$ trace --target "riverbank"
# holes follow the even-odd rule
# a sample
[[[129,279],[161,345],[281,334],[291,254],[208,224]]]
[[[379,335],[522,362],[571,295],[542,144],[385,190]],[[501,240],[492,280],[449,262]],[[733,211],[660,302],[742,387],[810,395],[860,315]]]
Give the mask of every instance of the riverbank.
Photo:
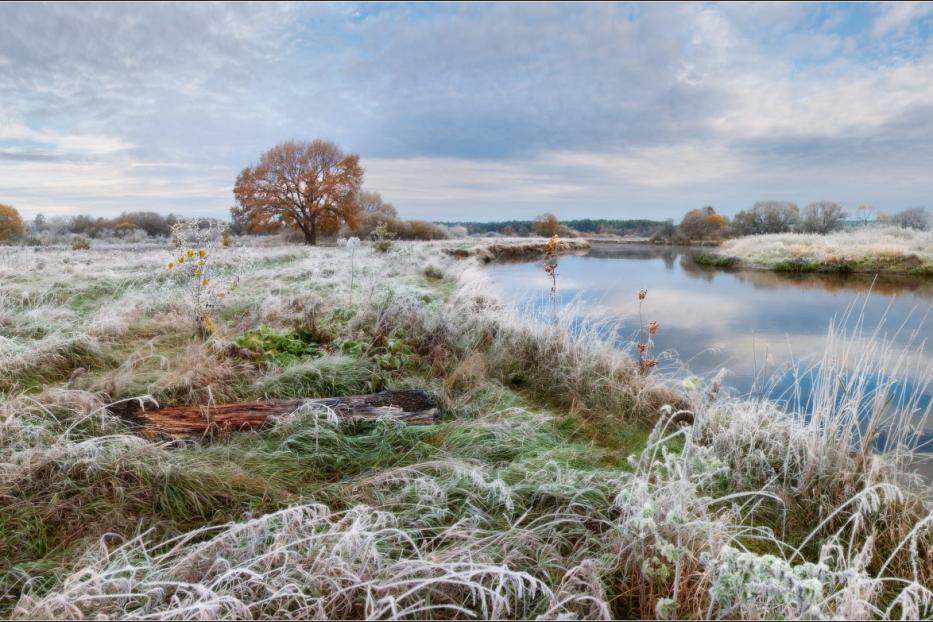
[[[510,260],[540,257],[544,255],[549,238],[504,238],[506,239],[482,240],[450,241],[436,243],[446,255],[460,259],[475,257],[486,263],[498,260]],[[588,240],[581,238],[561,238],[555,243],[555,248],[558,253],[588,250],[592,246]]]
[[[584,238],[592,244],[609,245],[649,245],[663,247],[682,247],[686,248],[701,247],[717,247],[723,243],[719,240],[680,240],[660,238],[661,239],[649,238],[610,236],[592,236],[588,235]]]
[[[159,247],[86,251],[20,249],[3,257],[0,273],[0,613],[17,617],[341,618],[444,617],[752,617],[857,616],[894,606],[885,617],[925,610],[933,573],[923,488],[902,469],[907,454],[872,455],[873,435],[862,441],[852,405],[868,398],[865,386],[830,383],[811,413],[782,413],[775,403],[722,398],[717,385],[639,373],[630,358],[612,348],[598,330],[568,330],[569,317],[539,325],[513,313],[495,297],[480,263],[503,252],[475,245],[464,259],[450,256],[449,243],[397,243],[388,254],[361,249],[244,246],[220,251],[217,273],[232,283],[216,309],[213,335],[199,341],[185,291]],[[141,438],[107,405],[148,395],[163,405],[358,394],[386,388],[424,390],[437,398],[444,416],[437,426],[410,426],[388,419],[371,426],[344,426],[317,412],[295,412],[267,430],[171,445]]]
[[[933,276],[933,232],[924,232],[894,227],[873,227],[824,235],[792,233],[750,236],[725,241],[719,249],[699,255],[696,260],[699,264],[713,267],[769,270],[785,272],[804,272],[906,274],[917,276]]]

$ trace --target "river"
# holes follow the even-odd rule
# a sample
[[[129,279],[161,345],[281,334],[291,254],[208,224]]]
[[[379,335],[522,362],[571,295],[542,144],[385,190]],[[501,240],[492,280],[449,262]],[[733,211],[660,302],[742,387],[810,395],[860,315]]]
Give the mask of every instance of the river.
[[[492,281],[504,301],[527,314],[543,316],[555,313],[554,305],[568,313],[597,322],[618,347],[633,351],[639,332],[638,290],[647,289],[642,311],[644,322],[657,321],[658,331],[651,339],[658,364],[655,373],[676,377],[693,375],[710,379],[725,368],[724,385],[737,394],[768,397],[806,408],[812,371],[827,348],[827,331],[832,320],[856,347],[888,340],[905,360],[901,379],[907,392],[919,392],[917,407],[929,408],[933,359],[923,346],[933,335],[933,317],[927,318],[933,304],[933,278],[861,275],[787,274],[762,271],[734,271],[703,267],[693,262],[697,249],[623,244],[595,244],[589,252],[559,257],[556,295],[552,303],[549,297],[550,281],[540,261],[493,264],[490,268]],[[933,434],[926,433],[924,443],[933,440]]]

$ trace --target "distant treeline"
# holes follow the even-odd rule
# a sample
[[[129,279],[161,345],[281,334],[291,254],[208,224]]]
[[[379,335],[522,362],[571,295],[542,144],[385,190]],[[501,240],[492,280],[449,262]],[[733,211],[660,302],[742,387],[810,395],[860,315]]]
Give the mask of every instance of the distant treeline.
[[[153,212],[125,212],[118,216],[110,218],[95,217],[90,215],[59,216],[47,218],[41,214],[25,224],[26,234],[37,235],[47,232],[56,235],[69,233],[94,238],[112,237],[124,238],[142,234],[154,237],[165,237],[171,233],[172,227],[183,217],[172,214],[164,215]]]
[[[609,219],[579,219],[577,220],[564,220],[559,222],[570,229],[581,233],[594,234],[611,234],[628,236],[649,237],[660,231],[666,226],[670,226],[669,222],[644,219],[629,219],[625,220]],[[494,222],[447,222],[441,223],[449,227],[464,226],[470,235],[477,234],[498,233],[508,235],[526,236],[535,234],[535,220],[511,220]]]

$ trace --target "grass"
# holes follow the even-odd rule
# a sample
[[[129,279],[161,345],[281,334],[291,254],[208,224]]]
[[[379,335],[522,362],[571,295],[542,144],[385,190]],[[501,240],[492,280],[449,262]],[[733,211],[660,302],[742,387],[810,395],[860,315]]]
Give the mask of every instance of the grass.
[[[714,265],[727,260],[734,266],[789,272],[871,273],[908,274],[922,277],[933,273],[933,232],[924,232],[890,226],[874,226],[826,235],[790,233],[749,236],[726,241],[715,253],[707,254],[706,259],[697,260],[703,265]]]
[[[256,389],[259,394],[271,398],[311,398],[338,395],[350,395],[363,393],[378,389],[381,384],[378,374],[367,360],[340,354],[331,354],[294,364],[279,371],[274,371],[256,381]]]
[[[771,269],[778,272],[804,273],[815,272],[821,269],[821,264],[814,261],[809,261],[803,258],[791,258],[793,259],[782,260],[771,264]]]
[[[735,267],[741,262],[737,257],[725,256],[709,253],[702,253],[697,255],[693,258],[696,263],[702,266],[726,269]]]
[[[216,267],[240,279],[217,314],[218,332],[201,343],[171,281],[156,271],[165,258],[160,248],[16,251],[0,267],[0,492],[0,616],[16,618],[307,618],[910,617],[929,616],[933,570],[926,493],[907,466],[928,409],[896,378],[930,378],[930,370],[913,370],[879,333],[833,328],[812,401],[781,410],[772,402],[723,397],[707,385],[676,391],[667,378],[640,374],[634,361],[610,347],[596,328],[569,331],[567,315],[541,323],[513,314],[491,295],[481,264],[484,253],[458,260],[445,251],[460,243],[398,244],[386,254],[357,250],[352,290],[348,254],[342,249],[245,246],[218,254]],[[318,413],[296,412],[265,431],[176,444],[146,441],[106,406],[118,399],[138,398],[173,404],[268,397],[295,398],[366,392],[386,387],[423,389],[437,396],[445,417],[435,426],[406,426],[388,418],[373,425],[341,425]],[[55,293],[63,265],[74,291],[93,291],[93,305]]]
[[[520,259],[530,257],[543,257],[549,238],[509,238],[500,240],[486,241],[477,243],[473,241],[454,243],[443,243],[442,247],[445,253],[451,256],[461,258],[476,257],[485,262],[497,260]],[[580,238],[560,239],[558,250],[565,252],[589,249],[591,245],[587,240]]]

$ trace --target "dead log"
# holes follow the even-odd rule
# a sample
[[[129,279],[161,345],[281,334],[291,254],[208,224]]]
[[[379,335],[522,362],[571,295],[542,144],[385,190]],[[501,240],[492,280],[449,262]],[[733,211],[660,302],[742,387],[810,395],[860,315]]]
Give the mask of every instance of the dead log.
[[[221,433],[261,429],[271,424],[274,417],[288,415],[303,409],[331,411],[343,422],[373,422],[382,417],[392,417],[408,424],[423,425],[435,423],[441,414],[436,402],[425,392],[409,390],[405,391],[388,391],[372,394],[315,399],[265,400],[214,405],[169,407],[148,411],[141,409],[129,415],[130,420],[138,425],[140,433],[148,438],[186,439],[213,436]]]

